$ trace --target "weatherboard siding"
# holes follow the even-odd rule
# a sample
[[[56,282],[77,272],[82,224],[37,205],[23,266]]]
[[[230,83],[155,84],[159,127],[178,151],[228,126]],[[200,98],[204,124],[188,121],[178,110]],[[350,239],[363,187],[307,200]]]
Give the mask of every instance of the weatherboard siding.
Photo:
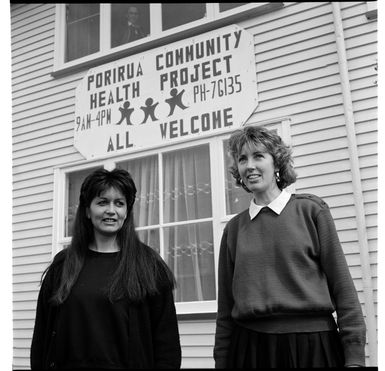
[[[364,203],[366,229],[368,238],[375,303],[365,303],[361,263],[349,152],[332,9],[330,2],[285,3],[283,8],[239,23],[248,33],[253,33],[259,104],[248,123],[261,123],[282,119],[290,120],[291,143],[298,177],[296,192],[309,192],[324,198],[330,207],[365,315],[367,305],[374,305],[377,312],[377,95],[375,63],[377,56],[377,22],[366,20],[366,2],[340,2],[341,6],[355,124],[358,156]],[[54,48],[55,4],[14,4],[11,8],[11,19],[13,134],[13,287],[14,369],[29,369],[29,350],[34,322],[36,302],[41,274],[51,260],[54,186],[53,167],[84,159],[73,146],[73,120],[75,108],[75,89],[86,72],[78,72],[62,77],[52,78]],[[182,348],[182,368],[205,368],[214,366],[212,351],[214,343],[215,320],[181,320],[179,324]]]

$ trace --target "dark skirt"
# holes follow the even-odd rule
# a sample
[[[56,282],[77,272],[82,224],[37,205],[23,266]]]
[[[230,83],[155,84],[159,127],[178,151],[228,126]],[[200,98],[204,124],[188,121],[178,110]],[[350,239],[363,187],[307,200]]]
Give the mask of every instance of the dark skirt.
[[[339,335],[337,330],[305,333],[291,333],[275,334],[256,332],[240,326],[236,325],[232,335],[227,362],[227,368],[313,368],[320,367],[327,368],[344,366],[344,357],[343,350]]]

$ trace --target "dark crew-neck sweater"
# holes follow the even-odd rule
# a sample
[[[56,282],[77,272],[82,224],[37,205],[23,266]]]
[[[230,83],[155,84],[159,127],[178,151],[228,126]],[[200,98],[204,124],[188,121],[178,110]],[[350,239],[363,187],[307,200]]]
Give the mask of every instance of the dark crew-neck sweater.
[[[71,293],[60,309],[61,313],[56,333],[56,342],[62,345],[56,349],[56,358],[58,367],[66,368],[79,367],[127,368],[129,364],[129,354],[132,350],[130,346],[129,327],[129,304],[127,300],[121,300],[111,303],[107,296],[108,283],[117,267],[118,252],[110,253],[102,253],[88,250],[84,265],[75,284],[72,289]]]
[[[135,304],[126,298],[110,303],[106,293],[110,279],[118,263],[118,253],[101,253],[89,250],[86,255],[84,264],[77,280],[65,302],[60,305],[52,305],[49,300],[57,288],[60,280],[63,262],[66,254],[66,248],[55,256],[54,261],[43,280],[38,299],[35,324],[31,348],[31,369],[77,369],[81,368],[98,369],[180,368],[181,353],[176,313],[171,285],[159,281],[159,294],[148,296]],[[149,246],[141,246],[156,254]]]
[[[256,331],[278,333],[323,331],[332,329],[330,322],[326,319],[336,310],[338,327],[344,349],[346,365],[353,364],[365,365],[365,339],[366,329],[361,307],[328,205],[322,199],[310,194],[294,194],[279,215],[266,207],[251,221],[248,210],[239,214],[229,221],[224,230],[220,249],[218,279],[218,311],[214,355],[217,367],[223,367],[230,341],[230,337],[235,322]]]

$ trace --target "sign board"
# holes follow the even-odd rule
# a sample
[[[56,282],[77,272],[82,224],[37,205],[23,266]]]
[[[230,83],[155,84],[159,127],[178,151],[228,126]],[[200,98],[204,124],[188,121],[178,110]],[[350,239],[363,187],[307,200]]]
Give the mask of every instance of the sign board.
[[[140,149],[153,148],[164,144],[182,141],[215,133],[221,133],[234,130],[245,122],[257,107],[257,88],[253,36],[237,25],[232,25],[173,43],[90,69],[77,88],[76,95],[74,129],[74,146],[87,159],[117,155]]]

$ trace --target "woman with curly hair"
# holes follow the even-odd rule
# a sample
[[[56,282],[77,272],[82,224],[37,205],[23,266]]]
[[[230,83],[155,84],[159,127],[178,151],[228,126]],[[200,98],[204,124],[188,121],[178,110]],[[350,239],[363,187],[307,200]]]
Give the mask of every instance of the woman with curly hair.
[[[233,161],[230,170],[237,184],[253,195],[249,208],[232,218],[224,229],[220,249],[218,275],[218,307],[214,353],[216,368],[300,368],[365,366],[365,345],[366,328],[359,300],[336,230],[328,205],[320,198],[311,194],[291,194],[284,189],[297,180],[290,149],[275,132],[256,126],[247,126],[232,133],[229,142],[229,148]]]
[[[93,171],[82,183],[74,225],[71,245],[59,252],[45,272],[38,298],[34,330],[31,348],[31,369],[131,369],[154,368],[180,368],[181,354],[179,335],[173,293],[175,281],[172,273],[156,251],[141,242],[135,230],[133,215],[133,205],[135,201],[136,187],[129,173],[123,169]]]

